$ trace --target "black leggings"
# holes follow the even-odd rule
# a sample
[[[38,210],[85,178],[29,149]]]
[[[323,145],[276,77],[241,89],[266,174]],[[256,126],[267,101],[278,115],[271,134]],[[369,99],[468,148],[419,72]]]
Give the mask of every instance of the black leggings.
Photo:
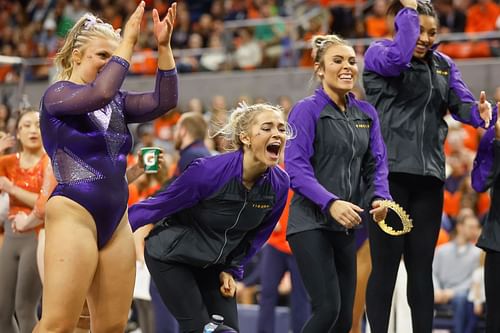
[[[369,223],[369,235],[372,264],[372,269],[368,283],[366,297],[366,303],[368,319],[372,333],[387,333],[393,293],[400,261],[402,256],[408,273],[407,290],[407,298],[411,310],[413,333],[432,333],[434,295],[432,275],[432,264],[435,247],[440,228],[443,203],[443,182],[437,178],[429,176],[422,176],[399,173],[389,173],[389,179],[390,191],[394,201],[401,205],[409,214],[413,221],[414,228],[407,234],[403,236],[391,236],[385,233],[374,223]]]
[[[287,238],[297,262],[302,279],[311,300],[312,314],[302,331],[304,333],[332,332],[339,333],[348,333],[352,324],[352,317],[356,280],[356,247],[354,233],[336,232],[321,230],[313,230],[296,233]]]
[[[489,251],[486,253],[485,268],[485,282],[486,304],[486,333],[496,333],[500,332],[500,283],[499,285],[500,277],[500,252],[493,251]]]
[[[172,314],[177,319],[182,333],[201,333],[205,324],[209,322],[211,315],[216,314],[224,316],[224,324],[238,330],[238,320],[236,300],[234,297],[226,298],[221,295],[219,275],[222,270],[220,267],[211,267],[204,269],[182,264],[163,262],[150,257],[145,250],[145,261],[162,299],[165,304]]]

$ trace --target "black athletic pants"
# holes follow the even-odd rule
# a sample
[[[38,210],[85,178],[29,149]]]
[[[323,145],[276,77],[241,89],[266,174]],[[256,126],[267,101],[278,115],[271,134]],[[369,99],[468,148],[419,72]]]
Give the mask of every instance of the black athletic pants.
[[[367,313],[372,333],[387,333],[393,293],[394,288],[401,257],[403,257],[408,276],[407,289],[407,296],[411,311],[413,333],[431,333],[433,320],[434,296],[432,274],[432,264],[436,242],[439,233],[443,206],[443,182],[437,178],[430,176],[421,176],[402,173],[389,173],[389,179],[390,191],[394,201],[401,205],[409,214],[413,221],[414,227],[411,232],[402,236],[391,236],[385,233],[374,223],[369,223],[369,235],[372,264],[372,269],[368,283],[366,299]]]
[[[198,268],[184,264],[170,263],[163,262],[150,257],[145,250],[145,261],[162,299],[165,304],[172,314],[177,319],[182,333],[201,333],[205,324],[209,322],[211,315],[216,314],[224,316],[224,324],[238,330],[238,320],[236,300],[234,297],[226,298],[221,295],[219,275],[222,270],[221,267]]]
[[[296,233],[288,237],[289,244],[296,259],[302,279],[311,300],[312,314],[302,331],[304,333],[315,333],[324,332],[347,333],[351,329],[352,321],[352,314],[356,282],[356,246],[354,232],[338,232],[319,230],[313,230]]]
[[[492,251],[487,251],[485,263],[485,282],[486,304],[486,333],[496,333],[500,332],[500,252]]]

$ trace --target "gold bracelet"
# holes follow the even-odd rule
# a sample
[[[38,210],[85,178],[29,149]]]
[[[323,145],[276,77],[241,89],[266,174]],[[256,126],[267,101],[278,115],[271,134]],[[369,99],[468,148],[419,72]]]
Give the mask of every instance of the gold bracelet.
[[[386,224],[385,219],[377,223],[382,230],[386,233],[393,236],[399,236],[410,232],[413,227],[412,220],[406,211],[399,205],[395,202],[390,200],[383,200],[379,202],[380,206],[390,209],[396,213],[400,219],[403,226],[402,230],[396,230],[390,226]]]

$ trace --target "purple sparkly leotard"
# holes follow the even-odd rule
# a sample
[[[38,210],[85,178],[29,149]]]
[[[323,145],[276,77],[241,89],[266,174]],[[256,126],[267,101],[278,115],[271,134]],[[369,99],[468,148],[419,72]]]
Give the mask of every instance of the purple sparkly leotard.
[[[126,123],[151,121],[176,106],[178,97],[177,76],[175,70],[157,70],[155,91],[146,93],[130,93],[119,90],[125,78],[129,65],[124,59],[114,56],[91,84],[81,85],[66,81],[59,81],[49,87],[42,98],[41,107],[41,129],[44,146],[51,159],[55,176],[58,184],[51,196],[64,196],[76,202],[88,210],[95,221],[98,239],[98,247],[102,248],[112,236],[127,208],[128,190],[125,174],[126,170],[126,157],[131,148],[133,142]]]

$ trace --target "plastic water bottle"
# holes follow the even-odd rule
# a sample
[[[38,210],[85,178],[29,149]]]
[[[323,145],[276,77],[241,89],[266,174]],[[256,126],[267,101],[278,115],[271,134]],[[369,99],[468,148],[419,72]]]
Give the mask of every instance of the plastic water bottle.
[[[222,325],[224,320],[224,317],[220,315],[215,314],[211,316],[211,321],[204,326],[204,328],[203,333],[211,333],[215,331],[219,325]]]

